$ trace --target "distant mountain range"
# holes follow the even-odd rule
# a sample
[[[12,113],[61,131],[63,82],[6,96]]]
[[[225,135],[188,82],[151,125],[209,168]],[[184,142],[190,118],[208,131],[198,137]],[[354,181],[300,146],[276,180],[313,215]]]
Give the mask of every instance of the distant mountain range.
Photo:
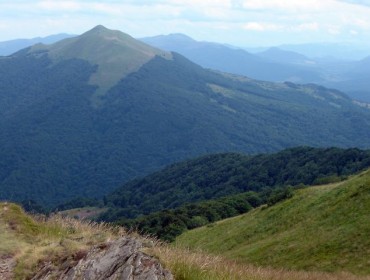
[[[342,60],[353,61],[360,60],[369,55],[370,53],[368,46],[358,46],[348,43],[307,43],[305,44],[285,44],[277,46],[278,48],[299,53],[304,55],[308,57],[319,59],[338,59]]]
[[[63,34],[58,34],[52,35],[45,37],[38,37],[30,39],[17,39],[6,41],[0,42],[0,56],[5,56],[10,55],[16,52],[21,49],[31,46],[38,43],[49,44],[51,44],[63,39],[69,38],[74,36],[76,35],[67,34],[61,33]]]
[[[151,172],[171,163],[203,154],[219,152],[237,152],[250,153],[271,152],[298,145],[354,147],[370,148],[370,110],[357,105],[343,93],[315,85],[300,85],[292,83],[277,83],[257,81],[241,76],[207,70],[178,54],[152,47],[121,32],[99,26],[79,36],[65,39],[50,45],[38,44],[6,57],[0,57],[0,199],[22,200],[31,198],[48,206],[62,202],[78,196],[101,197],[128,180]]]
[[[204,67],[217,70],[246,76],[254,79],[278,82],[289,81],[299,83],[315,83],[325,86],[338,89],[344,92],[354,99],[364,102],[370,103],[370,83],[367,78],[370,74],[370,67],[366,58],[370,53],[365,47],[361,48],[347,44],[319,43],[291,45],[287,44],[258,51],[256,48],[251,53],[244,49],[222,44],[207,42],[199,42],[183,34],[170,34],[144,38],[140,39],[153,46],[169,51],[174,51],[179,53],[196,63]],[[50,44],[66,38],[74,37],[76,35],[64,34],[58,34],[42,38],[22,39],[0,42],[0,55],[9,55],[23,48],[39,43]]]
[[[202,42],[197,41],[183,34],[171,34],[140,39],[145,42],[156,47],[169,51],[174,51],[181,54],[204,67],[247,76],[254,79],[265,80],[279,82],[288,81],[300,83],[315,83],[329,87],[336,88],[343,91],[351,97],[361,101],[370,102],[370,81],[366,77],[370,77],[370,67],[366,59],[362,60],[349,60],[341,51],[349,53],[351,49],[348,47],[342,49],[337,45],[333,44],[291,45],[285,45],[279,48],[275,47],[259,52],[253,54],[244,50],[216,43]],[[323,56],[324,53],[329,53],[330,48],[333,48],[331,57]],[[363,57],[370,54],[370,49],[368,52],[362,51]],[[312,56],[303,55],[297,52],[301,51]],[[325,52],[320,52],[320,45]]]
[[[243,75],[254,79],[272,81],[288,81],[306,83],[320,80],[320,76],[314,71],[304,66],[305,62],[311,65],[308,58],[293,52],[288,52],[275,48],[265,51],[258,55],[253,54],[238,48],[233,48],[221,44],[196,41],[186,35],[180,34],[171,34],[140,39],[143,41],[154,46],[165,50],[178,52],[194,62],[204,67],[231,73]],[[300,57],[302,63],[289,63],[293,60],[295,61],[297,57]]]

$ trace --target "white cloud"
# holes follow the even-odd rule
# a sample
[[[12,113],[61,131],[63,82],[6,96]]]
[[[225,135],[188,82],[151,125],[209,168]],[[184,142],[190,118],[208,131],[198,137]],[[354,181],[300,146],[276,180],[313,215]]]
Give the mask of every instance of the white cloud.
[[[318,31],[320,27],[320,25],[316,22],[310,22],[306,23],[298,24],[297,26],[293,26],[291,29],[295,31],[301,32],[306,31]]]
[[[284,28],[282,25],[275,24],[263,22],[248,22],[243,25],[243,29],[253,31],[275,31],[280,30]]]
[[[251,38],[255,41],[265,42],[273,38],[286,42],[301,40],[323,41],[329,39],[346,41],[345,34],[351,39],[360,39],[367,43],[370,33],[370,7],[359,5],[362,0],[212,0],[108,0],[104,1],[92,0],[22,0],[0,1],[0,40],[23,37],[42,36],[60,32],[81,33],[98,24],[103,24],[110,28],[122,30],[136,37],[179,32],[185,33],[198,39],[218,41],[242,45],[244,41],[250,43],[247,38]],[[357,32],[357,36],[350,35]]]
[[[82,5],[84,4],[77,2],[79,1],[53,1],[47,0],[49,1],[41,1],[36,4],[36,7],[40,8],[38,9],[53,11],[77,11],[82,9]]]
[[[336,25],[331,25],[327,26],[327,29],[326,29],[329,34],[334,35],[339,35],[341,33],[341,29],[340,26]]]
[[[370,6],[370,1],[368,0],[338,0],[340,1],[353,4],[356,5]]]
[[[361,29],[366,30],[370,30],[370,19],[366,19],[356,18],[358,19],[354,19],[353,24],[355,26],[360,28]]]
[[[301,11],[305,12],[310,11],[316,11],[322,9],[326,4],[326,2],[334,2],[331,0],[301,0],[297,1],[287,0],[245,0],[242,6],[246,9],[265,10],[276,10],[288,12],[296,12]]]

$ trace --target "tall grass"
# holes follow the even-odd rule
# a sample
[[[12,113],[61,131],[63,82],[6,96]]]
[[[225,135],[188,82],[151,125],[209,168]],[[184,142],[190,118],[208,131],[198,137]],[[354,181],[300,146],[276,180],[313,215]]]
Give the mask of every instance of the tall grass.
[[[173,273],[176,280],[283,280],[346,280],[369,280],[370,277],[363,277],[357,276],[347,273],[328,273],[316,272],[294,271],[261,267],[240,263],[217,256],[187,250],[166,245],[154,246],[149,252],[158,257],[163,264]]]
[[[185,248],[199,249],[235,260],[262,266],[267,266],[297,270],[334,272],[347,271],[354,274],[363,275],[370,275],[370,171],[366,171],[344,182],[340,183],[297,190],[292,198],[270,207],[260,207],[244,215],[224,220],[208,226],[186,232],[176,239],[176,244]]]

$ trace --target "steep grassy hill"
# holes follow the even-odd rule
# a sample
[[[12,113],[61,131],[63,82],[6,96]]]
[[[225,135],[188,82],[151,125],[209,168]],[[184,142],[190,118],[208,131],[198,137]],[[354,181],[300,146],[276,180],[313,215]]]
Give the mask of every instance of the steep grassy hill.
[[[143,214],[147,214],[164,209],[175,208],[187,203],[196,202],[249,191],[254,191],[258,192],[268,187],[275,188],[280,186],[304,184],[308,185],[339,181],[347,176],[370,166],[370,152],[356,149],[320,148],[301,147],[289,149],[273,154],[263,154],[251,157],[240,154],[222,154],[210,155],[178,163],[140,179],[134,180],[124,185],[105,197],[104,203],[112,209],[102,216],[102,220],[114,221],[127,217],[131,218]]]
[[[369,262],[370,258],[370,169],[341,183],[314,187],[298,190],[292,198],[271,207],[261,207],[244,215],[221,221],[209,226],[189,231],[177,238],[176,243],[181,246],[200,249],[217,254],[221,254],[227,258],[260,265],[296,269],[328,271],[348,271],[358,274],[370,274]]]
[[[122,183],[156,170],[171,163],[206,154],[220,152],[243,152],[248,153],[271,152],[298,145],[354,147],[370,148],[370,110],[358,106],[342,93],[314,85],[278,84],[251,80],[247,78],[214,72],[206,70],[177,54],[170,54],[139,42],[128,35],[99,26],[79,36],[64,40],[49,46],[37,45],[7,57],[0,57],[0,199],[22,200],[31,199],[50,207],[78,196],[91,197],[100,197],[110,192]]]
[[[83,279],[87,278],[92,280],[113,277],[127,279],[127,275],[132,273],[139,277],[150,269],[155,270],[157,275],[160,268],[157,260],[147,256],[145,252],[156,255],[174,275],[175,279],[192,280],[222,280],[226,279],[235,280],[278,280],[282,279],[291,280],[296,279],[313,280],[321,279],[330,280],[359,280],[364,279],[348,274],[333,274],[314,272],[305,272],[277,270],[236,263],[223,258],[204,254],[198,254],[165,245],[159,244],[154,240],[148,240],[136,234],[130,235],[125,234],[123,230],[114,229],[98,224],[89,224],[85,222],[57,217],[37,218],[28,215],[17,205],[6,203],[0,203],[0,279],[13,279],[17,280],[32,279]],[[123,269],[126,264],[127,270]]]
[[[92,65],[97,65],[97,70],[90,78],[89,83],[98,86],[98,93],[103,94],[127,75],[138,70],[141,66],[145,64],[156,56],[159,56],[167,59],[171,59],[171,54],[167,52],[151,47],[133,38],[127,34],[117,31],[107,29],[100,25],[87,32],[79,36],[60,41],[51,45],[38,44],[31,47],[28,53],[34,53],[47,52],[49,57],[56,63],[62,60],[75,59],[80,59],[88,62]]]

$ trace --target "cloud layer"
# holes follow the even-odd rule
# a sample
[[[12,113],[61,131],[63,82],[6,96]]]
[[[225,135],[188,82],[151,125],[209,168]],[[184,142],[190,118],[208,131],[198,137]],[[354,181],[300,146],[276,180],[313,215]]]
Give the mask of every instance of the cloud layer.
[[[341,42],[345,41],[360,44],[367,44],[370,33],[370,7],[367,0],[302,0],[298,1],[284,0],[162,0],[155,1],[131,0],[122,1],[110,0],[106,1],[64,0],[59,1],[45,0],[36,1],[15,0],[11,1],[0,1],[0,41],[7,40],[13,38],[43,36],[63,32],[79,34],[98,24],[103,24],[110,28],[121,30],[137,37],[171,33],[185,33],[197,39],[224,42],[242,46],[263,45],[270,45],[283,43],[312,42]]]

